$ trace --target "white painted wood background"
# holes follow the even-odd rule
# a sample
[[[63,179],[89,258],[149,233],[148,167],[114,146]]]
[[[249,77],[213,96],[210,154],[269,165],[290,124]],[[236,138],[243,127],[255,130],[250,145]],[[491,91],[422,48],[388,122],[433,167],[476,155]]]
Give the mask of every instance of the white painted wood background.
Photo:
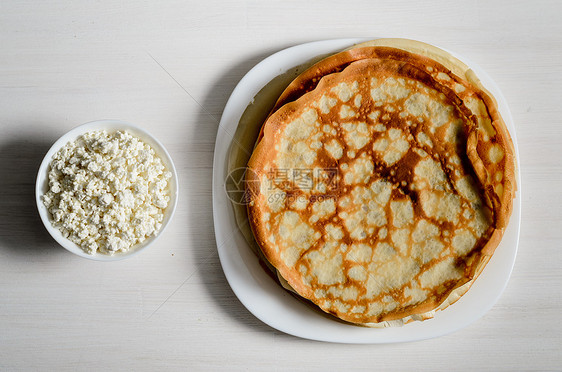
[[[562,1],[304,1],[214,0],[118,1],[0,1],[0,370],[345,370],[560,370],[562,366],[562,212],[562,100]],[[502,89],[514,116],[520,150],[523,204],[520,249],[511,280],[499,302],[479,321],[456,333],[426,341],[393,345],[348,345],[313,342],[285,335],[261,323],[242,306],[230,289],[220,268],[213,232],[210,193],[213,149],[218,120],[232,90],[242,76],[263,58],[286,47],[313,40],[358,36],[410,37],[439,45],[464,55],[483,67]],[[172,224],[154,247],[129,260],[113,263],[94,262],[74,256],[57,245],[40,223],[34,203],[34,181],[41,158],[59,136],[80,123],[103,118],[124,119],[148,129],[167,146],[179,170],[181,191],[178,209]]]

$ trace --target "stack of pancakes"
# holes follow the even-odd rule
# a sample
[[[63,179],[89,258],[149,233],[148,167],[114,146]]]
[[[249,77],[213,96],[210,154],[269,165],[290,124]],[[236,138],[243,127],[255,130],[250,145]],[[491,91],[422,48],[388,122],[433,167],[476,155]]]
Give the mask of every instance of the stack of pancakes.
[[[248,164],[249,220],[255,238],[266,259],[272,264],[287,287],[327,312],[345,321],[372,326],[393,325],[431,318],[436,310],[445,308],[465,293],[489,260],[500,241],[509,219],[516,188],[513,146],[494,99],[466,65],[442,50],[423,43],[400,39],[382,39],[358,45],[320,61],[296,78],[283,93],[263,126],[256,146]]]

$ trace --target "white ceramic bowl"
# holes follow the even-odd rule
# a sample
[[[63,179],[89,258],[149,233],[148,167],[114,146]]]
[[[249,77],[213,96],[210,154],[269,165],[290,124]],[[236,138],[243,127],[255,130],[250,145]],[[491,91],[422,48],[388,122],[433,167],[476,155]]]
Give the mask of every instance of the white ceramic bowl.
[[[136,254],[145,249],[156,241],[162,234],[174,215],[177,204],[178,194],[178,179],[175,167],[169,154],[163,145],[154,137],[145,130],[135,125],[126,122],[115,120],[100,120],[91,122],[75,127],[57,140],[49,150],[41,163],[36,180],[36,202],[40,216],[46,228],[53,238],[68,251],[85,258],[101,261],[114,261],[123,259]],[[63,147],[68,143],[76,140],[82,135],[88,132],[102,130],[113,131],[124,130],[139,138],[152,147],[156,153],[162,160],[167,170],[171,172],[172,176],[169,181],[170,201],[166,209],[161,229],[155,236],[151,236],[143,242],[134,246],[127,252],[108,255],[100,253],[88,254],[79,246],[63,236],[59,230],[52,226],[48,211],[40,198],[48,191],[48,174],[52,157]]]

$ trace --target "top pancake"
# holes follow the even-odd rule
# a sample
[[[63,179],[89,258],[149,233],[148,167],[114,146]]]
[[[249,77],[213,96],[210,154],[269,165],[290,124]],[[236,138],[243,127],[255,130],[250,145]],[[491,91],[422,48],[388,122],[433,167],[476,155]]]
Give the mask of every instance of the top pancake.
[[[295,291],[328,312],[353,323],[369,323],[429,316],[428,312],[451,302],[464,292],[483,268],[499,242],[510,215],[512,198],[515,193],[513,147],[494,101],[460,63],[448,68],[433,59],[401,49],[384,46],[361,46],[332,56],[312,67],[295,80],[280,98],[275,110],[264,125],[262,135],[248,164],[255,178],[251,180],[250,222],[258,244],[266,257]]]

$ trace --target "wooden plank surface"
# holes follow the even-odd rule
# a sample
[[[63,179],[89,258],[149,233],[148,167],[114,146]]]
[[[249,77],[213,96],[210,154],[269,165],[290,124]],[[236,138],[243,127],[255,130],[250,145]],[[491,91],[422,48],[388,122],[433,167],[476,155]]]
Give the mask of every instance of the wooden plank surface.
[[[0,370],[178,370],[396,370],[561,370],[562,324],[558,319],[562,309],[562,118],[562,3],[557,1],[381,1],[223,1],[45,1],[2,1],[0,5]],[[238,301],[226,282],[218,259],[212,223],[211,200],[212,157],[218,122],[230,93],[244,74],[263,58],[286,47],[308,41],[358,36],[410,37],[439,45],[470,58],[484,68],[501,88],[511,108],[519,139],[523,201],[520,249],[510,283],[497,304],[479,321],[456,333],[426,341],[394,345],[343,345],[307,341],[280,333],[254,318]],[[41,224],[34,203],[34,184],[39,163],[51,144],[69,129],[84,122],[107,118],[127,120],[146,128],[166,145],[178,168],[181,190],[177,215],[156,246],[131,259],[113,263],[92,262],[70,254],[55,243]]]

